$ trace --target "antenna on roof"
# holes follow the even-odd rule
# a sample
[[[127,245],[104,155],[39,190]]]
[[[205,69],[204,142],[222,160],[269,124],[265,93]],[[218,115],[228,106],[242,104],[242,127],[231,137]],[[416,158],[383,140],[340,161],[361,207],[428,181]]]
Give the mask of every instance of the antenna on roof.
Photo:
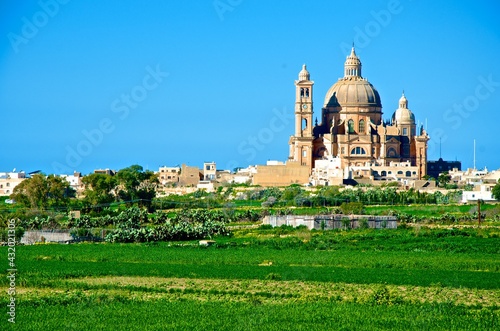
[[[440,146],[439,153],[439,157],[441,160],[441,151],[442,145],[441,147],[442,143],[441,144],[442,137],[440,137],[439,141],[440,143],[439,148]]]
[[[476,170],[476,141],[474,138],[473,153],[473,169]]]

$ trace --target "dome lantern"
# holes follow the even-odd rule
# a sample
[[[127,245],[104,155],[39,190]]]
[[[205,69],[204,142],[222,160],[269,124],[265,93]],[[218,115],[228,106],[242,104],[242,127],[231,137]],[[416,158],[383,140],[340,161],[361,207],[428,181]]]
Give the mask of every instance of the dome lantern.
[[[408,101],[405,96],[403,91],[402,96],[399,101],[399,108],[395,111],[393,115],[392,120],[396,125],[400,125],[409,124],[414,125],[415,123],[415,117],[413,113],[408,109]]]
[[[403,90],[402,96],[399,100],[399,108],[404,109],[408,109],[408,101],[405,96],[404,92]]]
[[[361,78],[361,62],[357,56],[355,52],[354,46],[353,45],[351,52],[351,53],[346,59],[345,66],[345,72],[344,77],[357,77]]]

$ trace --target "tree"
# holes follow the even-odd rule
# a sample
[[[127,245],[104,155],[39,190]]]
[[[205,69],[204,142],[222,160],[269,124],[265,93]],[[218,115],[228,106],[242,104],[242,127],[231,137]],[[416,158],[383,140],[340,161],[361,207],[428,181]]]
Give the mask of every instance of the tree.
[[[90,174],[90,175],[83,177],[82,181],[85,186],[84,196],[84,202],[91,205],[95,206],[96,205],[110,203],[116,200],[116,190],[118,182],[117,178],[108,174]]]
[[[496,185],[493,187],[492,192],[493,197],[497,200],[500,200],[500,179],[499,179]]]
[[[444,187],[450,182],[451,178],[451,177],[448,172],[449,171],[445,171],[445,172],[440,173],[438,177],[438,182],[439,186]]]
[[[139,165],[132,165],[132,166],[119,170],[116,175],[118,182],[118,196],[125,201],[129,201],[140,200],[140,204],[150,205],[152,200],[156,195],[156,189],[158,182],[159,184],[158,177],[151,170],[143,171],[143,167]]]
[[[69,183],[63,178],[52,175],[46,176],[42,174],[36,174],[25,180],[15,187],[13,192],[10,197],[10,198],[23,205],[28,207],[40,209],[45,209],[48,207],[56,207],[67,206],[70,198],[74,196],[75,191],[71,188]]]
[[[304,190],[298,185],[293,184],[284,189],[284,190],[281,196],[281,200],[290,205],[294,203],[294,199],[298,196],[303,194]]]

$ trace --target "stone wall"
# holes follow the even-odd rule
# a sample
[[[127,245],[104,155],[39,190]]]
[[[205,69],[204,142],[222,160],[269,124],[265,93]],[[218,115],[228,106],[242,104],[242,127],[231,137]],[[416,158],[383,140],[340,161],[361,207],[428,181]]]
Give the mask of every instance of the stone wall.
[[[307,184],[309,181],[310,171],[310,167],[301,165],[295,162],[288,161],[285,165],[273,165],[265,166],[261,165],[257,166],[257,173],[253,177],[253,185],[260,185],[265,187],[280,186],[288,186],[292,184]]]
[[[310,229],[324,229],[326,230],[347,228],[358,228],[365,224],[370,228],[388,228],[393,229],[397,228],[397,218],[394,216],[383,216],[361,215],[349,215],[335,214],[333,215],[294,215],[272,216],[266,216],[263,221],[263,224],[269,224],[275,227],[277,226],[286,225],[295,227],[303,225]]]

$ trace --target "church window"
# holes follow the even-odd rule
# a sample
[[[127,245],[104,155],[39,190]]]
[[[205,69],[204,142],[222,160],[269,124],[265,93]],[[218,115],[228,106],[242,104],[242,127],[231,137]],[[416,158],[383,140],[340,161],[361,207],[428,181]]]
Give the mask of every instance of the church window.
[[[341,154],[345,154],[345,148],[343,147],[341,147]]]
[[[351,118],[348,122],[348,133],[354,133],[354,122]]]
[[[365,155],[366,153],[366,151],[361,147],[356,147],[352,149],[351,152],[352,155]]]
[[[387,154],[388,157],[396,157],[397,154],[395,149],[391,147],[388,151]]]
[[[305,96],[308,97],[309,97],[309,88],[306,88],[305,92]]]
[[[406,135],[408,134],[407,129],[408,128],[403,128],[403,135],[407,136]]]
[[[300,91],[300,96],[303,97],[304,95],[304,88],[301,88]]]
[[[362,118],[359,122],[359,133],[364,133],[365,129],[365,122]]]
[[[302,121],[302,130],[308,129],[307,128],[307,121],[308,120],[304,119]]]
[[[303,157],[307,157],[307,151],[305,150],[303,150]]]

